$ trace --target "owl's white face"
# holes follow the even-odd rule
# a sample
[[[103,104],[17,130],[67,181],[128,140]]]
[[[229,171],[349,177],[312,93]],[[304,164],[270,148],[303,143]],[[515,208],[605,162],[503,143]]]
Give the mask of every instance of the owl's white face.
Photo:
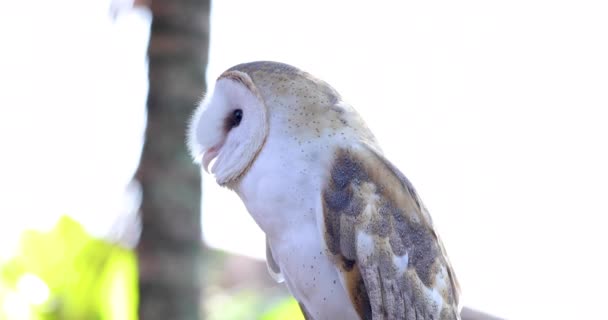
[[[213,92],[207,95],[195,112],[189,127],[188,138],[188,146],[194,159],[201,164],[206,171],[214,174],[219,185],[227,185],[240,177],[252,162],[262,146],[268,133],[268,123],[265,105],[248,75],[237,71],[230,71],[220,77]],[[209,170],[209,165],[215,160],[213,164]]]

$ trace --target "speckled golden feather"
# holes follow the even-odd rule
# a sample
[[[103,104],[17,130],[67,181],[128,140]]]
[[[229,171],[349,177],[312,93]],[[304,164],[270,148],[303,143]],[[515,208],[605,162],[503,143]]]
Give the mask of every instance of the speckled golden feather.
[[[411,184],[400,172],[378,153],[363,144],[349,149],[337,150],[322,196],[327,247],[342,273],[345,286],[358,313],[362,319],[435,319],[439,320],[458,319],[459,286],[440,240],[434,231],[431,219]]]

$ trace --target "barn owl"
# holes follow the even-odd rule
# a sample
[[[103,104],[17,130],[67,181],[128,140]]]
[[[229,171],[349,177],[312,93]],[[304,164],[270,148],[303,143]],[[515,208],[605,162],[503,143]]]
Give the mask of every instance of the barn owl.
[[[268,267],[276,279],[285,282],[290,291],[299,302],[306,319],[324,320],[349,319],[459,319],[459,286],[443,245],[435,230],[430,216],[411,183],[383,154],[375,138],[359,115],[329,84],[293,66],[276,62],[261,61],[242,64],[232,67],[220,75],[212,93],[207,94],[195,112],[188,130],[188,146],[195,160],[204,170],[213,174],[217,183],[236,192],[255,221],[266,235]]]

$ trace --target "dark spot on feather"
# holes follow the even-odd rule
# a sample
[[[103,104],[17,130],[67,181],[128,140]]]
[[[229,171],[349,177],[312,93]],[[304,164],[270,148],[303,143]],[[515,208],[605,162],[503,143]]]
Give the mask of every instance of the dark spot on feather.
[[[342,266],[343,270],[348,272],[352,270],[352,269],[355,264],[355,260],[351,260],[344,257],[342,257]]]
[[[349,152],[342,151],[338,155],[331,171],[331,177],[333,184],[336,188],[340,189],[344,188],[353,182],[357,184],[365,178],[363,166],[357,161],[356,161],[351,157]]]
[[[433,279],[432,267],[437,255],[437,249],[435,241],[429,229],[424,225],[413,221],[409,221],[405,218],[405,214],[399,210],[393,210],[394,224],[403,246],[405,247],[405,251],[409,254],[409,265],[413,266],[421,280],[426,286],[431,286]],[[397,253],[397,248],[402,249],[398,246],[392,248]],[[392,246],[396,239],[394,241],[390,241]]]
[[[361,319],[368,320],[372,320],[372,311],[369,296],[363,279],[360,271],[359,267],[355,265],[350,271],[344,274],[345,286],[354,307],[357,313]]]
[[[369,298],[365,284],[362,278],[360,277],[357,287],[357,298],[355,299],[358,313],[363,320],[372,320],[372,310]]]
[[[348,215],[342,215],[341,220],[341,224],[340,235],[341,233],[340,242],[340,253],[344,258],[355,260],[356,258],[356,247],[355,249],[356,241],[356,232],[357,234],[356,225],[356,221],[355,217]]]
[[[327,207],[327,203],[324,203],[325,206],[324,211],[324,221],[326,237],[326,243],[329,250],[333,255],[339,254],[340,242],[340,215],[333,211],[334,210],[330,211]]]
[[[323,193],[324,199],[327,209],[335,212],[339,212],[343,210],[349,206],[351,202],[353,194],[352,190],[349,186],[348,188],[327,190],[327,191]]]

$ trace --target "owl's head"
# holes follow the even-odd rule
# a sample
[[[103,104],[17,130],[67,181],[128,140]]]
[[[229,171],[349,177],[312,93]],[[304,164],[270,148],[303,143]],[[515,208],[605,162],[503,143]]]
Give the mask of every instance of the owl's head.
[[[241,176],[246,169],[252,162],[263,145],[268,133],[268,126],[267,109],[251,78],[246,73],[235,70],[225,71],[218,79],[213,92],[205,97],[192,118],[188,132],[188,146],[192,156],[206,171],[214,174],[219,185],[225,185]],[[213,166],[209,167],[213,160]]]
[[[304,141],[308,143],[322,139],[330,140],[338,131],[343,135],[350,131],[353,135],[364,136],[364,139],[373,140],[372,136],[354,109],[342,102],[338,93],[327,83],[295,67],[282,63],[266,61],[259,61],[237,65],[229,69],[219,76],[213,91],[207,95],[195,113],[189,126],[188,139],[188,146],[195,161],[199,162],[206,171],[214,174],[218,184],[228,186],[246,173],[267,141],[280,137],[294,140],[294,144]]]

